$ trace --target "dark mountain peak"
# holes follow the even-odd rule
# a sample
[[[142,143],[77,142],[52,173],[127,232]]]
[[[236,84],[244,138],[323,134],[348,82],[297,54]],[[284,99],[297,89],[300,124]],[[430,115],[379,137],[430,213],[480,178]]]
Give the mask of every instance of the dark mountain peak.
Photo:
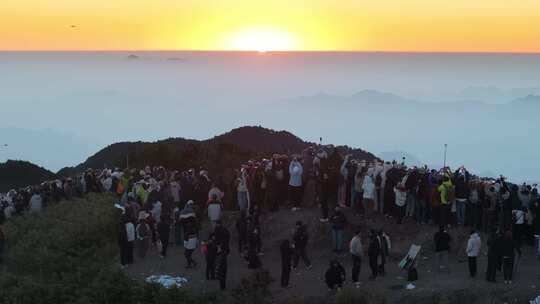
[[[293,134],[285,130],[278,131],[260,126],[244,126],[232,130],[228,132],[213,138],[209,141],[225,142],[239,146],[247,150],[257,151],[266,153],[271,152],[278,152],[297,151],[305,149],[309,144]]]
[[[14,160],[9,160],[4,163],[0,163],[0,192],[8,191],[11,189],[25,187],[29,185],[35,185],[48,180],[56,179],[56,175],[54,173],[47,170],[28,161]]]
[[[258,126],[243,126],[204,141],[180,138],[170,138],[152,143],[148,142],[122,142],[110,145],[87,159],[85,162],[73,168],[65,168],[57,173],[61,176],[69,176],[89,168],[118,167],[134,167],[139,168],[149,165],[162,165],[170,169],[205,168],[216,174],[223,174],[236,168],[241,164],[251,158],[269,157],[274,153],[299,153],[308,147],[315,144],[305,141],[290,132],[283,130],[279,131]],[[339,146],[340,151],[347,154],[352,153],[356,158],[370,160],[376,159],[374,155],[363,150],[350,148],[346,146]]]

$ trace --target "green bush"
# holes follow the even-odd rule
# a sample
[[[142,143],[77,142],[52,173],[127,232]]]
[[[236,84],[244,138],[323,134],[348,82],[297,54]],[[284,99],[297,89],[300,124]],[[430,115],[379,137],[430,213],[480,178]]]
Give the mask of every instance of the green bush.
[[[240,285],[233,289],[232,292],[233,303],[237,304],[252,303],[263,304],[268,303],[270,295],[269,286],[273,281],[268,271],[266,270],[254,270],[250,276],[242,279]]]
[[[0,273],[0,303],[19,304],[72,303],[81,304],[104,303],[163,304],[174,303],[201,304],[214,302],[212,297],[197,297],[177,288],[166,289],[158,285],[148,284],[130,279],[119,268],[118,262],[117,229],[118,210],[113,207],[116,197],[107,195],[91,195],[84,199],[62,202],[49,207],[45,213],[40,215],[30,215],[12,219],[7,225],[8,249],[4,267]]]

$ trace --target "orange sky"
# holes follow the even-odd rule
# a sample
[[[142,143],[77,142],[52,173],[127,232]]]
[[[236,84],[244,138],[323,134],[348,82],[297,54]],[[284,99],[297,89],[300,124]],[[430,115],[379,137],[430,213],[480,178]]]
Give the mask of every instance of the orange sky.
[[[414,51],[540,52],[540,1],[536,0],[399,0],[364,1],[360,0],[282,0],[262,1],[232,0],[226,1],[212,0],[3,0],[0,12],[0,50],[229,50],[234,49],[267,51],[272,50]]]

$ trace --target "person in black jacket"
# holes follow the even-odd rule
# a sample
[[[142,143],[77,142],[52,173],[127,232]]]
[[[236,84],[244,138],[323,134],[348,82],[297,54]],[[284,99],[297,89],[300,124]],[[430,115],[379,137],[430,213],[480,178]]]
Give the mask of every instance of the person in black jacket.
[[[506,231],[503,239],[501,243],[501,253],[503,265],[503,272],[505,284],[512,284],[512,281],[514,268],[515,252],[517,251],[520,256],[521,252],[517,246],[512,236],[512,231]]]
[[[333,290],[337,288],[339,290],[342,288],[346,278],[346,273],[344,267],[341,265],[337,259],[335,259],[330,262],[330,266],[328,270],[326,271],[325,276],[325,281],[327,285],[329,290]]]
[[[448,262],[448,257],[450,249],[450,244],[451,238],[443,226],[441,225],[438,232],[434,234],[435,251],[437,256],[438,266],[438,270],[439,272],[443,270],[449,273]]]
[[[247,244],[248,228],[248,224],[247,215],[245,210],[240,211],[240,217],[237,221],[236,223],[236,227],[238,235],[238,249],[239,253],[243,253],[245,249]]]
[[[343,245],[344,231],[347,220],[340,207],[336,207],[334,213],[331,218],[332,229],[333,249],[334,253],[341,254],[343,251]]]
[[[170,224],[168,218],[162,216],[161,219],[160,223],[158,223],[157,228],[158,235],[162,245],[162,249],[160,253],[160,258],[165,258],[167,254],[167,249],[169,244],[170,228]]]
[[[304,261],[305,266],[306,264],[307,269],[311,269],[312,265],[307,255],[307,251],[306,250],[307,244],[309,237],[303,224],[300,220],[296,224],[296,229],[293,237],[295,252],[294,258],[293,269],[296,269],[298,266],[300,258]]]
[[[220,220],[216,222],[216,226],[214,230],[215,240],[218,246],[219,244],[223,250],[228,254],[230,251],[230,233],[228,229],[222,224],[221,220]]]
[[[322,222],[327,222],[329,214],[329,204],[333,202],[337,201],[337,197],[338,181],[340,175],[339,168],[341,167],[343,160],[337,149],[333,149],[335,150],[330,154],[328,158],[323,157],[320,161],[320,169],[319,167],[320,174],[319,178],[320,188],[320,196],[321,212],[322,214],[320,220]]]
[[[290,240],[283,240],[281,243],[280,249],[281,257],[281,264],[282,268],[281,273],[281,287],[285,288],[289,286],[289,282],[292,263],[292,258],[294,254],[294,252],[289,241]]]
[[[369,243],[368,250],[369,263],[372,274],[369,279],[373,280],[377,277],[378,273],[378,257],[380,256],[381,252],[380,243],[375,230],[371,230],[370,235],[370,239]]]
[[[249,232],[248,239],[248,255],[247,253],[248,267],[250,269],[256,269],[260,268],[262,264],[260,260],[258,255],[257,246],[259,242],[260,237],[258,228],[253,228],[253,230]]]
[[[207,242],[206,261],[207,265],[206,270],[206,279],[209,280],[215,280],[216,278],[216,262],[218,251],[218,246],[219,246],[217,242],[214,234],[211,234]]]
[[[216,269],[216,276],[220,283],[220,287],[221,291],[226,289],[226,285],[227,269],[228,268],[227,263],[227,253],[219,246],[217,246],[217,250]]]
[[[488,250],[488,259],[486,273],[486,280],[489,282],[495,282],[496,274],[497,269],[501,258],[501,250],[502,252],[501,241],[502,241],[499,235],[494,231],[493,231],[489,237],[487,242]]]

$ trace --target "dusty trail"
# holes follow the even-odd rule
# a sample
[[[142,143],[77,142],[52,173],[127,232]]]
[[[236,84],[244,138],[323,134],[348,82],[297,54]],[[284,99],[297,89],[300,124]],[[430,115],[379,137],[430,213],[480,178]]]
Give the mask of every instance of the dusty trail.
[[[449,231],[454,240],[449,260],[451,273],[440,273],[436,271],[432,240],[436,227],[408,222],[402,225],[397,225],[392,221],[378,217],[373,221],[366,221],[350,212],[346,212],[349,223],[344,237],[348,244],[355,227],[361,227],[364,235],[364,245],[367,249],[367,233],[370,228],[385,228],[392,241],[392,253],[386,265],[387,275],[368,282],[369,270],[367,259],[362,260],[361,279],[362,283],[360,288],[384,294],[393,303],[433,303],[439,301],[446,303],[523,303],[540,294],[540,263],[535,256],[532,248],[525,245],[514,284],[509,286],[502,283],[502,274],[498,273],[498,283],[489,283],[484,280],[487,258],[484,254],[478,259],[478,275],[475,279],[469,278],[464,250],[468,236],[469,228],[456,228]],[[283,209],[276,213],[263,215],[262,226],[263,248],[264,254],[261,258],[264,268],[269,270],[272,277],[276,280],[271,286],[274,303],[283,303],[292,300],[313,303],[331,303],[333,299],[322,279],[330,259],[337,257],[331,250],[330,225],[318,222],[318,209],[305,209],[294,213],[287,209]],[[144,260],[138,260],[126,271],[134,278],[143,279],[150,275],[158,274],[180,275],[189,279],[187,287],[201,294],[219,290],[218,281],[206,282],[205,277],[205,264],[203,255],[198,250],[194,256],[199,263],[198,269],[186,269],[182,247],[171,246],[167,259],[161,260],[154,249]],[[279,244],[281,240],[292,236],[294,225],[298,219],[306,223],[310,234],[308,253],[314,267],[309,271],[301,264],[296,272],[291,273],[291,288],[283,289],[279,286],[280,268]],[[251,271],[235,249],[237,240],[234,225],[237,216],[236,212],[225,212],[223,220],[231,232],[231,253],[229,257],[228,288],[230,289],[238,284],[241,278],[249,275]],[[397,267],[398,262],[405,254],[412,243],[423,245],[418,267],[419,279],[414,290],[404,290],[406,274]],[[347,271],[347,288],[353,288],[350,278],[352,266],[350,255],[346,254],[338,257]],[[204,222],[201,238],[206,238],[209,231],[208,222]],[[484,253],[487,248],[485,244],[487,237],[482,235]]]

